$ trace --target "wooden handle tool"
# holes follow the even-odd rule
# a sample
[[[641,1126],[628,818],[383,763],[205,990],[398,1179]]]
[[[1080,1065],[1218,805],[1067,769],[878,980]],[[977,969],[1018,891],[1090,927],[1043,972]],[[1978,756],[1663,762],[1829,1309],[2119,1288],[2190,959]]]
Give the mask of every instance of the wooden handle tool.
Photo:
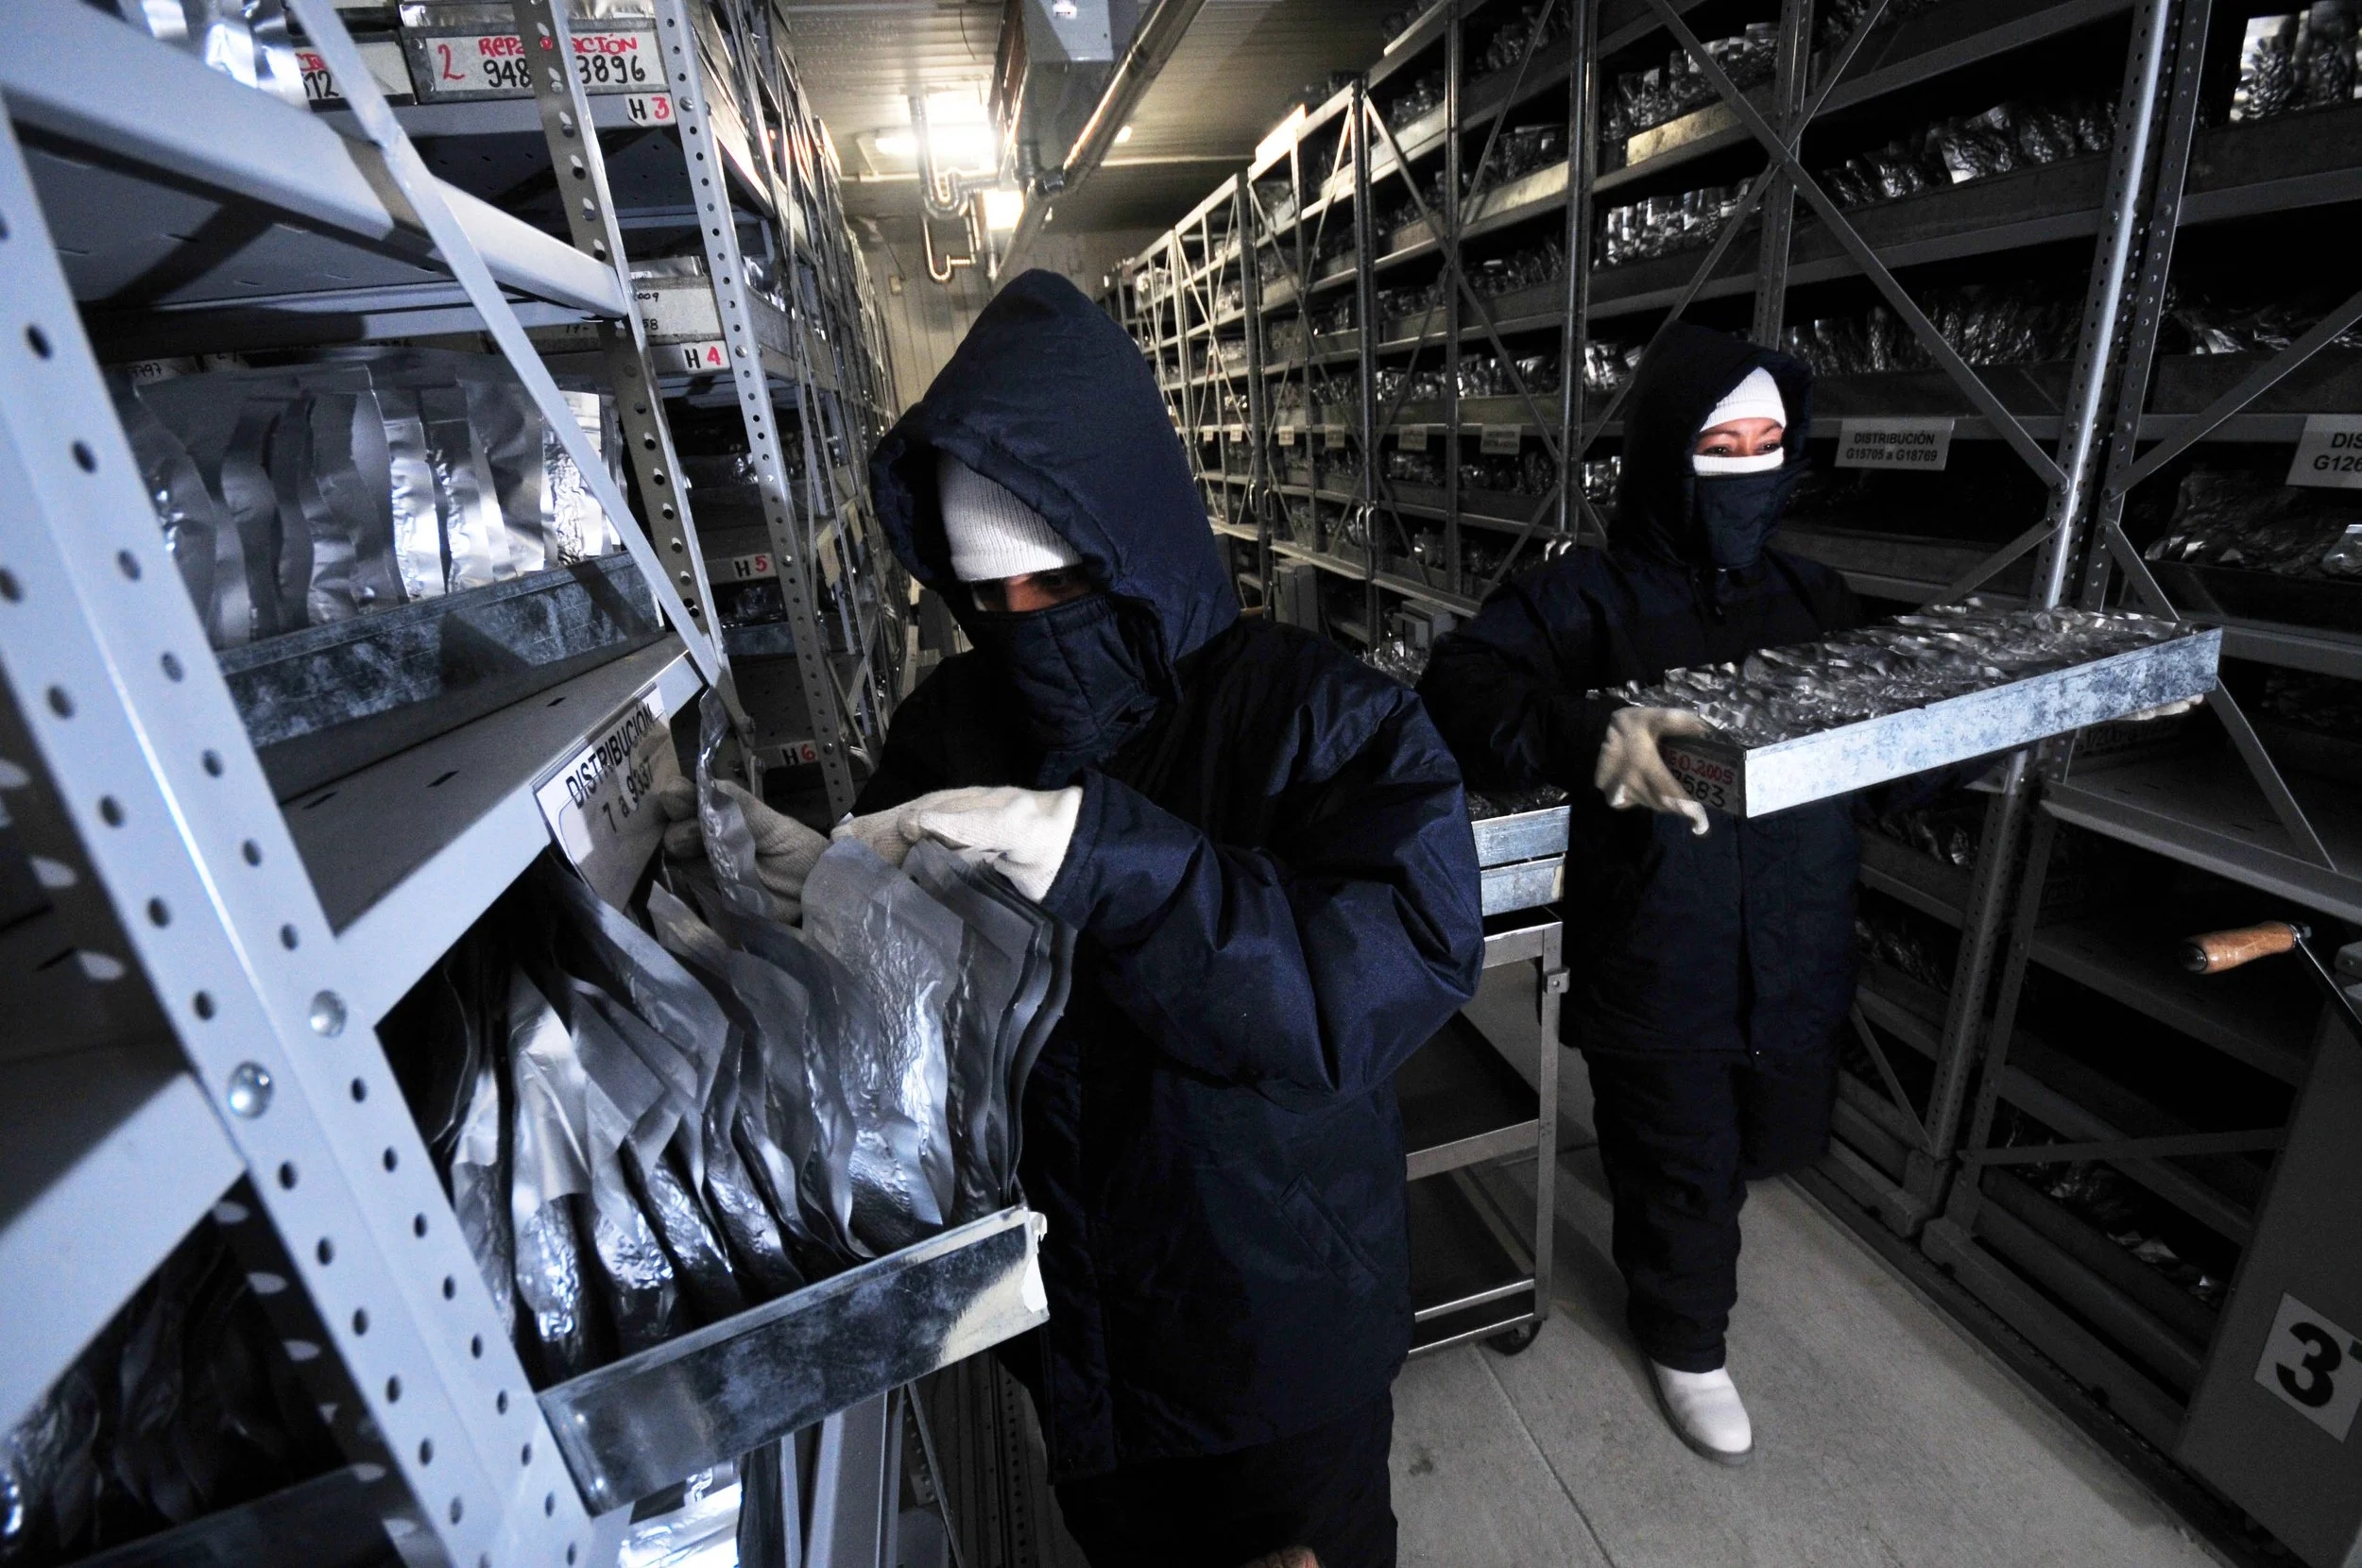
[[[2240,966],[2251,961],[2294,950],[2299,940],[2310,934],[2305,928],[2281,921],[2268,921],[2251,927],[2199,934],[2187,939],[2183,953],[2184,967],[2191,972],[2205,974],[2217,973]]]

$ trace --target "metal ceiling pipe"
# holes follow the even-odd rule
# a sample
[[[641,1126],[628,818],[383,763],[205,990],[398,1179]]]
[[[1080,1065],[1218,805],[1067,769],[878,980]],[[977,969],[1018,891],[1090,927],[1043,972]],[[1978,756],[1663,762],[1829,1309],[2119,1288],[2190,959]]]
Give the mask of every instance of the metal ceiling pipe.
[[[1076,189],[1100,166],[1204,5],[1205,0],[1159,0],[1155,10],[1140,24],[1127,51],[1111,75],[1103,96],[1059,168],[1042,173],[1028,191],[1019,221],[994,268],[995,279],[1011,270],[1039,233],[1056,198]]]

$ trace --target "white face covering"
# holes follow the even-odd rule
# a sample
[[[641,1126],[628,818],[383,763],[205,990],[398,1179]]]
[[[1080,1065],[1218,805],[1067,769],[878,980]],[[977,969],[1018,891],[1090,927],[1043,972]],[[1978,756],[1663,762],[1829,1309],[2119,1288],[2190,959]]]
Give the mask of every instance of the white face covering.
[[[1775,450],[1748,456],[1722,456],[1692,455],[1693,472],[1703,476],[1757,473],[1778,469],[1787,460],[1784,451]]]
[[[1776,382],[1768,370],[1758,366],[1737,383],[1709,413],[1700,427],[1701,433],[1742,419],[1767,419],[1785,427],[1788,414]],[[1703,476],[1757,473],[1778,469],[1786,460],[1784,452],[1775,451],[1749,456],[1729,457],[1692,455],[1693,472]]]

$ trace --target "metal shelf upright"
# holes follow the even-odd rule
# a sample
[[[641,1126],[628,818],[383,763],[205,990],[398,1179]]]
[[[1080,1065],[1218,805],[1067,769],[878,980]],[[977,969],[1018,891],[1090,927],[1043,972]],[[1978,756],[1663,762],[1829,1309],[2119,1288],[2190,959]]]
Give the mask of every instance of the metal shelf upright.
[[[659,0],[666,118],[683,126],[670,179],[641,161],[617,197],[595,132],[635,121],[554,69],[509,99],[391,107],[330,5],[299,0],[306,47],[343,92],[309,113],[88,7],[21,6],[9,21],[56,68],[0,68],[0,286],[10,323],[1,366],[0,783],[11,852],[39,872],[38,895],[0,935],[8,996],[35,1025],[10,1040],[0,1255],[12,1281],[0,1417],[13,1424],[199,1220],[221,1227],[333,1424],[347,1467],[157,1540],[154,1550],[254,1555],[257,1541],[307,1562],[402,1536],[405,1559],[485,1565],[611,1560],[629,1501],[822,1421],[822,1455],[847,1454],[843,1410],[1040,1321],[1034,1217],[1017,1207],[571,1382],[535,1391],[497,1316],[377,1035],[380,1019],[551,843],[535,793],[630,715],[679,712],[728,673],[665,405],[699,395],[690,354],[638,306],[623,236],[707,229],[714,364],[764,392],[754,452],[774,498],[787,492],[774,404],[795,410],[805,475],[776,555],[781,579],[853,588],[798,623],[802,647],[831,650],[812,712],[841,719],[830,793],[849,801],[848,756],[880,737],[901,674],[903,588],[875,533],[861,462],[882,419],[881,339],[836,203],[836,173],[767,12],[727,18]],[[171,559],[100,369],[101,356],[344,344],[478,332],[492,336],[621,534],[669,628],[653,642],[280,803]],[[634,465],[644,534],[525,337],[526,326],[603,343]],[[575,246],[432,173],[409,131],[433,132],[436,166],[514,174],[539,135],[546,215]],[[788,354],[760,353],[740,224],[751,218],[790,302]],[[568,19],[542,0],[520,0],[516,31],[568,58]],[[720,1383],[764,1388],[759,1407],[718,1399]]]

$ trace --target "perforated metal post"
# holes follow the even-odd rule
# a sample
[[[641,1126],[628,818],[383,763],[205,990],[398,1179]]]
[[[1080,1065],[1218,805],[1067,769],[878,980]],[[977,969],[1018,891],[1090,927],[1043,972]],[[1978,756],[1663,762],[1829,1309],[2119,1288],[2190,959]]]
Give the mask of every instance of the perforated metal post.
[[[698,226],[720,317],[732,383],[745,426],[796,652],[798,676],[831,816],[850,810],[855,792],[847,743],[847,728],[813,589],[821,527],[809,515],[800,519],[788,494],[781,439],[748,297],[727,165],[714,133],[697,39],[682,0],[656,0],[659,47],[687,153]],[[818,483],[825,454],[813,452],[808,401],[802,403],[808,486]],[[774,202],[775,217],[786,229],[787,213]],[[797,356],[807,401],[810,383]],[[750,130],[761,141],[760,125]]]
[[[0,669],[183,1054],[239,1153],[346,1370],[445,1554],[458,1565],[561,1564],[588,1540],[587,1521],[370,1026],[345,1000],[355,956],[339,948],[169,554],[70,294],[9,120],[0,117]]]
[[[687,612],[710,642],[723,677],[717,684],[743,734],[745,727],[711,607],[710,590],[649,350],[644,322],[636,307],[619,320],[600,319],[596,329],[641,507],[659,559],[672,574]],[[563,8],[545,0],[510,0],[520,37],[534,66],[529,74],[570,237],[577,248],[615,269],[626,299],[633,296],[629,269],[589,100],[573,65],[575,56],[572,28]]]

